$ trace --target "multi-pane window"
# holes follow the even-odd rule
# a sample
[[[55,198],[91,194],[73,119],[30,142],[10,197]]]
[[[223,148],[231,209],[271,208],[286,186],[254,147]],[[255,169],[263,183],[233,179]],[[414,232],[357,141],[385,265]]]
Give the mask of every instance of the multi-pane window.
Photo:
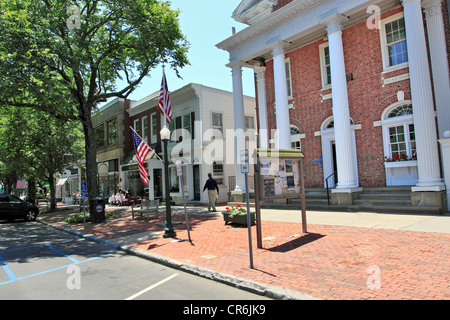
[[[254,129],[254,118],[252,117],[247,117],[246,115],[245,120],[245,129]]]
[[[331,72],[330,53],[328,43],[325,43],[319,46],[320,60],[320,61],[322,80],[322,87],[325,88],[331,86]]]
[[[286,77],[287,89],[288,97],[292,97],[292,88],[291,77],[290,64],[290,60],[288,59],[286,59],[285,62]]]
[[[412,117],[413,113],[412,106],[411,104],[404,104],[396,107],[389,112],[386,116],[386,120],[383,121],[386,126],[386,134],[388,135],[388,139],[386,147],[388,148],[386,158],[393,159],[407,160],[414,159],[416,155],[416,143],[414,126]]]
[[[156,143],[157,141],[157,118],[156,113],[152,113],[150,117],[151,124],[150,131],[151,139],[151,143]]]
[[[215,129],[216,129],[223,133],[223,127],[222,118],[222,114],[218,113],[212,113],[212,128]]]
[[[291,148],[301,150],[301,146],[300,133],[299,129],[296,127],[291,125],[290,129],[291,141]]]
[[[405,137],[405,129],[403,125],[400,126],[390,127],[389,130],[390,146],[391,150],[391,154],[394,155],[394,154],[403,155],[407,156],[407,153]]]
[[[105,139],[104,124],[101,124],[94,129],[95,138],[96,140],[96,144],[97,148],[100,148],[104,146],[105,144]]]
[[[107,122],[107,130],[108,144],[114,144],[118,142],[118,136],[117,119],[115,118]]]
[[[137,120],[134,120],[134,126],[133,124],[134,129],[136,132],[136,133],[140,135],[140,130],[139,119],[135,119]]]
[[[184,115],[183,116],[183,129],[190,133],[189,134],[190,138],[192,138],[192,131],[191,118],[191,114],[189,113]],[[186,134],[186,132],[183,132],[183,134]]]
[[[389,62],[389,66],[393,66],[398,65],[404,63],[408,61],[406,40],[406,36],[405,23],[404,18],[402,18],[385,24],[386,39],[386,43],[388,52]]]
[[[415,155],[416,153],[416,145],[415,132],[413,123],[408,125],[409,133],[409,141],[410,151],[412,155]]]
[[[176,119],[169,124],[169,128],[172,133],[172,141],[180,142],[184,139],[194,139],[194,125],[195,113],[191,112],[174,118]]]
[[[142,138],[147,144],[148,142],[148,117],[146,116],[145,115],[142,119]]]
[[[325,80],[325,84],[327,85],[331,85],[331,68],[330,59],[329,46],[328,46],[324,48],[324,58]]]
[[[402,12],[393,16],[387,18],[382,21],[380,32],[381,52],[382,52],[383,68],[386,72],[392,69],[399,68],[407,66],[408,60],[408,55],[406,33],[405,20]]]
[[[398,107],[397,107],[388,114],[387,118],[391,118],[409,115],[413,115],[412,104],[406,104]]]
[[[223,177],[224,173],[223,168],[223,164],[221,163],[213,162],[213,178],[216,180],[217,184],[223,184]]]

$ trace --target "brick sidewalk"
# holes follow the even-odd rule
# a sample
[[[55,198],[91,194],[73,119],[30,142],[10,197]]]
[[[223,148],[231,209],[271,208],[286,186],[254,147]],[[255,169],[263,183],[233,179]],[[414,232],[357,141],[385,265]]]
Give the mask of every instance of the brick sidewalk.
[[[450,234],[446,234],[336,226],[308,225],[308,234],[301,234],[301,224],[282,222],[262,221],[263,249],[256,249],[256,227],[252,226],[254,265],[254,269],[249,268],[248,239],[248,228],[236,228],[224,224],[222,217],[190,216],[192,244],[188,242],[188,238],[184,223],[176,225],[177,238],[185,241],[175,242],[171,239],[159,238],[129,245],[146,251],[205,268],[260,283],[284,288],[322,299],[350,299],[354,300],[367,299],[450,299]],[[165,220],[131,220],[130,213],[124,212],[123,216],[102,224],[87,224],[88,228],[84,231],[82,226],[68,225],[56,218],[44,217],[46,221],[106,239],[110,239],[128,230],[132,232],[154,231],[162,233],[162,229],[154,224]],[[173,221],[184,222],[184,215],[174,214]],[[380,289],[368,288],[368,281],[371,288],[379,283]],[[375,277],[378,269],[381,278]]]

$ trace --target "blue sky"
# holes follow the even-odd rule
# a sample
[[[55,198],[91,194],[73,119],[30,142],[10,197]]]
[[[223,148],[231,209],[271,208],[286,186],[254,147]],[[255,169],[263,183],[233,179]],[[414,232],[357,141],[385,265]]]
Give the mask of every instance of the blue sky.
[[[232,92],[232,84],[231,69],[225,66],[229,61],[229,53],[214,46],[232,35],[232,27],[235,27],[237,32],[248,26],[238,22],[230,17],[242,0],[171,0],[171,8],[181,10],[179,18],[181,30],[190,43],[190,49],[187,55],[191,65],[180,70],[180,76],[184,79],[179,79],[171,69],[165,68],[169,91],[174,91],[192,82]],[[132,100],[139,100],[159,90],[162,76],[162,68],[158,67],[151,72],[151,77],[146,77],[137,89],[128,97]],[[243,68],[243,89],[245,95],[255,96],[253,71],[247,68]],[[122,87],[118,82],[118,88]]]

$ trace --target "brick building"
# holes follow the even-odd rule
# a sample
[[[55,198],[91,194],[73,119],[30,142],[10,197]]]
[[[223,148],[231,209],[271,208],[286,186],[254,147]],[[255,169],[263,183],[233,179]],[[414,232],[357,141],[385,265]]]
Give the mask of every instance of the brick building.
[[[245,67],[254,69],[258,107],[258,127],[261,132],[261,146],[284,149],[300,147],[305,155],[306,187],[324,187],[327,178],[333,189],[333,200],[337,203],[352,203],[356,195],[366,187],[393,186],[411,186],[412,205],[445,206],[445,187],[442,170],[443,164],[439,141],[450,128],[449,50],[450,46],[449,18],[447,2],[438,0],[369,1],[275,0],[243,0],[231,17],[249,26],[220,43],[216,47],[229,51],[235,101],[239,101],[242,89],[241,69]],[[241,108],[239,102],[234,105],[235,110]]]

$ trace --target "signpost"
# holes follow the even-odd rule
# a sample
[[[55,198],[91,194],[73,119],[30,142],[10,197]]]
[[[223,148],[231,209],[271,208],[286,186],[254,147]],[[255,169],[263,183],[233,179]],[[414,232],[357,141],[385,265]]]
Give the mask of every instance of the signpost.
[[[250,268],[253,269],[254,268],[253,263],[252,243],[251,230],[251,216],[249,204],[249,195],[248,180],[249,166],[249,162],[248,149],[244,149],[246,150],[241,150],[240,156],[241,164],[241,173],[244,173],[245,177],[246,202],[247,210],[247,224],[248,232],[249,250],[250,264]]]
[[[86,225],[85,227],[86,222],[85,207],[85,203],[87,196],[87,182],[81,182],[81,199],[83,202],[83,225],[85,229]]]
[[[190,229],[188,217],[186,207],[186,201],[184,193],[183,180],[181,164],[181,161],[179,160],[176,161],[177,175],[180,179],[180,186],[182,191],[182,195],[184,207],[185,218],[188,235],[189,242],[191,242],[192,243],[190,235]]]

